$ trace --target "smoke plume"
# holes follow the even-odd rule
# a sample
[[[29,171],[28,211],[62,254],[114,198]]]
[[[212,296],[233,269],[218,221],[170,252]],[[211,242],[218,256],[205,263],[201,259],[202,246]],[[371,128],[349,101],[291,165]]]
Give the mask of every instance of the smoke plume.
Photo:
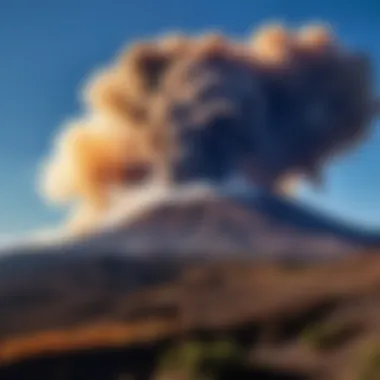
[[[221,180],[232,173],[241,172],[257,184],[275,191],[294,187],[298,177],[305,177],[320,183],[325,164],[338,155],[353,148],[367,136],[377,105],[372,85],[374,81],[370,60],[365,54],[347,49],[325,26],[311,25],[293,31],[280,25],[269,25],[259,29],[246,41],[234,41],[221,34],[210,34],[198,36],[173,35],[135,44],[124,52],[107,68],[93,76],[84,90],[85,107],[83,117],[70,123],[59,136],[46,162],[42,175],[42,191],[52,201],[73,205],[74,209],[69,225],[75,230],[85,229],[111,207],[114,192],[148,182],[175,183],[198,179]]]

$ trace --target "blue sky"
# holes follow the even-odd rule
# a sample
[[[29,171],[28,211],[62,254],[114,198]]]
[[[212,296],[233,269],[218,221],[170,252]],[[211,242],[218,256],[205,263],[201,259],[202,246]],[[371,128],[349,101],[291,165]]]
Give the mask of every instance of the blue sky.
[[[328,1],[268,0],[98,0],[0,0],[0,235],[20,233],[51,224],[59,219],[61,213],[47,207],[37,194],[35,177],[41,160],[48,149],[57,129],[62,122],[80,112],[79,89],[85,77],[95,69],[109,61],[120,48],[137,38],[152,36],[170,30],[197,32],[210,29],[219,29],[236,36],[244,36],[254,27],[266,21],[279,20],[295,26],[307,21],[320,20],[330,22],[349,45],[371,52],[380,76],[380,10],[376,0],[332,0]],[[378,169],[379,157],[380,132],[377,128],[371,139],[357,151],[328,168],[326,186],[317,192],[305,186],[300,196],[307,202],[319,208],[329,210],[338,216],[373,227],[380,227],[380,178]]]

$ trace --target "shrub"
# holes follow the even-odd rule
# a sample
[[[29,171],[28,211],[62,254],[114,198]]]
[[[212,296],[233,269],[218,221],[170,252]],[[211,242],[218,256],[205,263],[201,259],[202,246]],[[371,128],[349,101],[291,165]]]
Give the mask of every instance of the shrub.
[[[180,373],[185,374],[185,378],[191,380],[215,379],[224,369],[231,366],[240,365],[244,362],[244,355],[240,348],[234,341],[227,340],[213,342],[191,341],[176,345],[164,353],[159,362],[159,373]]]
[[[366,354],[366,356],[358,378],[358,380],[376,380],[380,379],[380,344],[377,344],[369,350]]]
[[[340,322],[321,322],[310,326],[305,329],[302,334],[303,340],[310,346],[316,349],[322,350],[332,348],[337,345],[343,342],[348,338],[349,338],[354,331],[354,326],[346,323]]]

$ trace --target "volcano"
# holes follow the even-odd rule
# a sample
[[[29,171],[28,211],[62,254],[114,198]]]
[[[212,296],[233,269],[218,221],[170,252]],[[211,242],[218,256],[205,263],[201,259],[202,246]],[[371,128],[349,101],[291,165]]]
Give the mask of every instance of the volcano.
[[[116,68],[103,73],[90,94],[88,116],[61,138],[47,170],[48,191],[52,197],[77,201],[79,220],[82,216],[91,228],[68,239],[24,242],[2,249],[0,259],[0,373],[12,380],[21,378],[9,365],[20,361],[92,350],[155,345],[201,331],[221,334],[230,333],[246,344],[248,335],[259,329],[260,340],[249,341],[266,357],[262,341],[277,345],[269,357],[278,368],[289,362],[301,372],[277,377],[274,372],[259,378],[286,379],[330,378],[322,372],[350,361],[347,349],[337,355],[314,356],[306,349],[298,356],[298,335],[308,322],[319,321],[339,309],[346,316],[354,319],[361,306],[367,307],[366,320],[359,319],[367,328],[352,326],[343,335],[353,344],[379,331],[378,305],[380,233],[368,231],[319,213],[282,190],[285,182],[297,173],[315,181],[326,161],[347,147],[361,141],[377,111],[372,86],[373,80],[367,58],[342,48],[322,29],[316,28],[293,35],[276,26],[260,33],[253,44],[240,44],[217,36],[180,40],[172,45],[166,40],[151,44],[143,43],[116,62]],[[101,365],[96,370],[74,378],[115,379],[115,372],[100,377]],[[111,190],[115,188],[127,191],[115,201]],[[357,302],[357,294],[373,303],[374,308]],[[300,367],[323,377],[302,376]],[[37,371],[36,379],[52,378]],[[139,369],[149,364],[145,356]],[[297,361],[290,357],[295,346]],[[274,329],[274,341],[266,336]],[[127,90],[124,83],[134,83]]]

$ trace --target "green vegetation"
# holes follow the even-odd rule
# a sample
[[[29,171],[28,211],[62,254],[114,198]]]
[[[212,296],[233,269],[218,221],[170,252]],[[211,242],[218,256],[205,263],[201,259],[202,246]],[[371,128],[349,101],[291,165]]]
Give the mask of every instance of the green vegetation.
[[[376,380],[380,379],[380,344],[377,344],[369,350],[366,354],[362,368],[359,375],[358,380]]]
[[[188,341],[173,347],[164,353],[159,362],[159,373],[181,373],[187,380],[209,380],[216,379],[221,372],[227,368],[244,364],[244,356],[243,352],[235,342],[228,340],[209,342],[195,341]]]
[[[354,327],[350,324],[339,322],[321,322],[312,325],[308,327],[303,331],[302,336],[303,341],[308,345],[316,349],[321,350],[332,348],[346,340],[346,338],[349,338],[354,331]]]

